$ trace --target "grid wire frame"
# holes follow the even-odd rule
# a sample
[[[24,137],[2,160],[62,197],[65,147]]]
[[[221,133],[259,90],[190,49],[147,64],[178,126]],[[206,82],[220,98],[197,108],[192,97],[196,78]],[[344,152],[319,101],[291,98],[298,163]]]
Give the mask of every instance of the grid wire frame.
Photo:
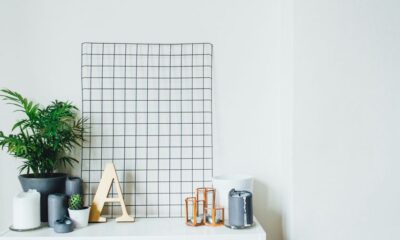
[[[194,189],[198,187],[210,186],[213,172],[212,105],[212,65],[213,45],[208,43],[157,44],[133,43],[101,43],[87,42],[82,44],[81,54],[82,100],[82,116],[87,119],[87,130],[82,151],[81,173],[84,183],[85,202],[91,203],[97,189],[105,163],[114,162],[128,212],[137,218],[184,217],[184,197],[193,196]],[[117,203],[107,203],[103,213],[106,217],[115,217],[121,215],[121,209]],[[115,197],[116,193],[113,186],[108,196]]]

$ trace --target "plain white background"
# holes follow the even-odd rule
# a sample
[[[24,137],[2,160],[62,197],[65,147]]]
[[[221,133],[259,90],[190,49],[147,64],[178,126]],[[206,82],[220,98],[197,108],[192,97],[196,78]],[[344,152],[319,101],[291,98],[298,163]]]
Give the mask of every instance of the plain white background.
[[[44,104],[54,99],[71,100],[80,106],[80,43],[85,41],[134,42],[213,42],[215,47],[214,98],[215,174],[230,172],[250,173],[256,177],[255,214],[268,231],[269,239],[276,240],[285,238],[299,240],[340,239],[399,239],[400,215],[399,160],[400,84],[399,80],[400,46],[400,2],[392,0],[343,1],[311,0],[227,1],[164,1],[158,0],[118,1],[15,1],[0,1],[0,86],[15,89]],[[1,151],[0,156],[1,182],[0,227],[6,227],[10,222],[11,197],[19,191],[17,171],[18,162]],[[6,130],[16,118],[9,106],[0,103],[0,130]]]
[[[345,1],[309,0],[294,2],[294,71],[293,155],[292,228],[293,239],[309,240],[314,239],[361,239],[365,240],[380,239],[400,239],[400,160],[399,144],[400,134],[400,44],[400,2],[388,0],[380,1]]]

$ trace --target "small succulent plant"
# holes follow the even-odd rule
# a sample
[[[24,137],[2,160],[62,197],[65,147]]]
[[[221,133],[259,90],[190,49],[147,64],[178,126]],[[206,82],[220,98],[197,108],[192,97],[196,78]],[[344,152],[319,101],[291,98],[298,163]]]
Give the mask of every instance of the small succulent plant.
[[[83,208],[83,200],[81,195],[79,194],[74,194],[70,197],[69,202],[69,208],[72,210],[79,210]]]

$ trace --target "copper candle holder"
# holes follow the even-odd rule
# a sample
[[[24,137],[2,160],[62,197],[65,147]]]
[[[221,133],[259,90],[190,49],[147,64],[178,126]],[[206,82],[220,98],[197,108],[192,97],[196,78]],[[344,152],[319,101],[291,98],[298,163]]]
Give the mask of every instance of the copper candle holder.
[[[216,208],[216,191],[214,188],[206,187],[196,189],[196,197],[189,197],[185,199],[186,224],[190,226],[198,226],[202,225],[215,226],[220,226],[224,224],[224,208]]]
[[[204,217],[204,219],[205,225],[212,226],[222,226],[224,223],[224,208],[205,208]]]
[[[204,209],[205,201],[203,200],[199,200],[198,201],[196,197],[189,197],[185,199],[185,210],[186,216],[185,220],[187,225],[190,226],[197,226],[204,225]]]

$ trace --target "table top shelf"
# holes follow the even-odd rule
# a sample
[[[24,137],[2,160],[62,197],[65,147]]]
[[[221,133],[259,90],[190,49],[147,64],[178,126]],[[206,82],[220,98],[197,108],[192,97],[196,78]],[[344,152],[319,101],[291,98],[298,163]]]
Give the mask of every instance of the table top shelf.
[[[26,232],[16,232],[7,230],[0,234],[0,239],[21,240],[41,240],[45,239],[68,240],[80,239],[85,240],[99,239],[104,240],[156,240],[215,240],[266,240],[266,233],[256,219],[253,227],[246,229],[238,230],[230,229],[224,226],[216,227],[201,226],[197,227],[190,227],[185,225],[183,219],[179,218],[137,218],[134,223],[117,223],[113,220],[110,220],[106,223],[94,223],[85,228],[77,229],[70,233],[60,234],[55,233],[52,228],[46,227],[37,230]]]

